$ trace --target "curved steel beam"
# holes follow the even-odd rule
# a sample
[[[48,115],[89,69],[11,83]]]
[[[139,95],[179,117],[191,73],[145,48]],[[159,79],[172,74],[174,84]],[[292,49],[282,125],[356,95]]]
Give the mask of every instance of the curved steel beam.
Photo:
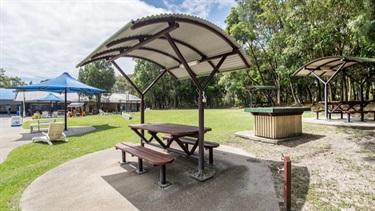
[[[137,50],[142,50],[149,51],[161,54],[170,58],[174,60],[179,63],[181,62],[174,56],[170,54],[160,50],[146,47],[141,47]],[[92,56],[92,58],[98,57],[99,56],[104,55],[108,53],[119,51],[119,54],[127,49],[131,48],[130,46],[126,46],[126,47],[115,48],[100,52]]]
[[[113,46],[121,44],[125,42],[136,40],[145,39],[145,40],[149,39],[152,35],[141,35],[137,36],[125,37],[111,42],[106,45],[107,48],[113,47]],[[200,56],[201,56],[203,60],[205,58],[208,57],[196,48],[192,46],[187,43],[177,39],[172,38],[174,42],[188,48],[196,53]],[[156,39],[162,39],[167,41],[167,39],[164,35]]]
[[[122,56],[123,57],[128,57],[140,59],[153,63],[157,65],[162,69],[166,69],[167,68],[162,65],[150,59],[144,57],[133,55],[128,55],[130,54]]]
[[[179,24],[177,23],[173,23],[169,25],[169,26],[153,35],[147,39],[139,42],[139,43],[126,50],[118,55],[110,59],[110,61],[113,61],[129,53],[134,50],[138,49],[158,38],[178,28],[179,26]]]

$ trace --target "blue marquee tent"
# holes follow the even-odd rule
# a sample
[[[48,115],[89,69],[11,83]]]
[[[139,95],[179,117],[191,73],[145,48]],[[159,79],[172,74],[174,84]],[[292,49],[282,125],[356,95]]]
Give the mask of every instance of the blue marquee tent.
[[[64,98],[63,100],[62,98],[58,97],[52,93],[49,93],[48,95],[42,98],[34,99],[34,101],[45,102],[50,102],[51,104],[50,113],[52,109],[52,103],[54,102],[58,103],[56,102],[64,102]]]
[[[67,93],[80,93],[95,94],[107,92],[107,91],[90,86],[82,83],[73,78],[69,73],[65,72],[63,74],[55,78],[48,81],[37,84],[29,85],[25,86],[13,87],[18,91],[48,91],[58,93],[65,93],[65,130],[67,130],[67,119],[66,115],[67,111]]]
[[[42,98],[34,99],[36,101],[40,101],[55,102],[62,102],[65,100],[63,99],[59,97],[58,97],[52,93],[49,93],[48,95]]]

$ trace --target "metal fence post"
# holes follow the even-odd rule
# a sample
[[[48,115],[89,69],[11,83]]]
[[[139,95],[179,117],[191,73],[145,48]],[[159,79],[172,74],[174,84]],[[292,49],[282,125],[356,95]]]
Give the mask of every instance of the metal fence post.
[[[284,159],[284,205],[286,210],[291,210],[291,161],[289,156],[285,156]]]

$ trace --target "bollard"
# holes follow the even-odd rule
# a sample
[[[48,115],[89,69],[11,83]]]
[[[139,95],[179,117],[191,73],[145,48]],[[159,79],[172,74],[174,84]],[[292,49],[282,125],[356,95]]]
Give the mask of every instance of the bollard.
[[[285,156],[284,159],[284,205],[286,210],[291,210],[291,163],[290,158],[289,156]]]

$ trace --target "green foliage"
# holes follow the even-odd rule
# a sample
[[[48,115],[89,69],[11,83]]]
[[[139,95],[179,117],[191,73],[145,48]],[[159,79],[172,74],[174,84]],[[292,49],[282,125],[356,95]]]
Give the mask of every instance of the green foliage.
[[[288,0],[284,1],[272,0],[238,0],[238,6],[232,9],[226,20],[227,26],[226,31],[244,46],[252,63],[251,74],[238,74],[243,76],[238,78],[238,83],[249,85],[275,85],[280,92],[276,99],[289,103],[292,97],[295,103],[306,103],[321,99],[322,85],[313,77],[291,78],[291,74],[304,64],[310,61],[321,57],[337,55],[374,58],[374,49],[375,13],[374,0],[363,1],[359,0],[350,1],[328,0]],[[341,91],[335,92],[334,88],[340,90],[344,89],[343,85],[349,83],[348,78],[344,77],[332,84],[331,94],[337,99],[342,96]],[[369,83],[367,89],[371,90],[371,83]],[[348,94],[343,93],[344,98]],[[363,73],[368,75],[367,70]],[[237,97],[241,96],[236,92]],[[362,68],[360,72],[367,68]]]
[[[22,86],[27,84],[20,79],[22,78],[16,77],[10,77],[5,75],[5,71],[6,72],[3,68],[0,68],[0,88],[5,88],[9,87]]]
[[[103,61],[98,61],[87,65],[82,68],[81,69],[80,67],[78,80],[86,84],[91,86],[109,91],[111,90],[116,81],[115,76],[114,70],[111,66],[111,64],[107,62],[102,60]]]
[[[197,106],[198,91],[192,80],[176,80],[170,75],[167,73],[157,81],[157,83],[145,94],[146,106],[148,107],[160,109],[161,108],[191,108]],[[161,74],[160,67],[147,61],[136,59],[136,64],[134,74],[130,76],[131,79],[141,92],[144,92],[157,77]],[[222,104],[222,98],[225,92],[223,86],[217,83],[220,79],[219,76],[215,76],[209,83],[205,91],[205,95],[207,100],[206,106],[211,107],[216,107]],[[200,84],[204,83],[207,77],[202,77],[197,79]],[[116,84],[124,84],[119,77]],[[129,90],[133,90],[126,85],[121,85]]]
[[[116,76],[115,79],[116,81],[112,89],[112,92],[115,93],[126,93],[128,90],[131,94],[135,95],[137,94],[136,90],[132,87],[122,75],[118,75],[120,76]],[[132,75],[129,75],[130,78],[132,78]]]

